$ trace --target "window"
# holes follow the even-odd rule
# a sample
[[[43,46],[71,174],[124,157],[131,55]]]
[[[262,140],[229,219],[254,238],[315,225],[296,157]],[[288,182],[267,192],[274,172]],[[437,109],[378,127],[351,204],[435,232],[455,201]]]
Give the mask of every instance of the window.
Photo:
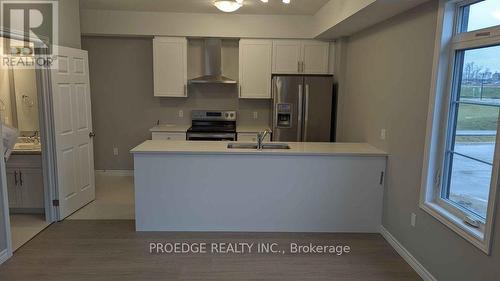
[[[497,185],[500,154],[497,134],[500,115],[500,0],[464,1],[460,2],[451,0],[441,2],[439,18],[443,23],[437,39],[440,44],[440,49],[436,51],[437,63],[435,67],[436,80],[431,91],[431,109],[429,117],[433,121],[428,131],[426,158],[428,162],[424,163],[424,174],[421,201],[421,207],[442,222],[487,253],[489,252]]]
[[[500,25],[500,0],[487,0],[481,1],[471,4],[462,6],[462,10],[460,32],[466,32],[473,31],[494,26]]]
[[[448,134],[445,168],[445,178],[443,185],[441,197],[474,216],[482,222],[486,219],[490,188],[492,181],[492,171],[499,115],[500,99],[500,75],[498,81],[493,78],[492,71],[500,74],[500,46],[489,47],[469,50],[459,50],[456,54],[456,70],[452,89],[457,90],[452,95],[448,128],[452,128]]]

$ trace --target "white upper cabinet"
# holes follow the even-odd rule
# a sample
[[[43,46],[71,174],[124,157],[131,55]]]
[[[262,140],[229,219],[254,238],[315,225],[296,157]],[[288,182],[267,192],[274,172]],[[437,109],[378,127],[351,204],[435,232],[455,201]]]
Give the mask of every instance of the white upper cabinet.
[[[271,99],[271,79],[272,57],[272,51],[273,45],[272,40],[248,39],[241,39],[239,45],[239,98],[260,99]]]
[[[302,66],[302,72],[308,74],[328,74],[329,66],[329,43],[318,41],[303,41],[302,48],[302,59],[303,57]]]
[[[300,73],[301,69],[302,56],[301,45],[302,42],[298,40],[273,40],[273,73],[286,74],[293,74]]]
[[[313,40],[273,40],[273,73],[278,74],[328,74],[329,58],[329,43]]]
[[[153,57],[154,63],[154,97],[187,97],[187,39],[180,37],[154,37],[153,44],[154,53]]]

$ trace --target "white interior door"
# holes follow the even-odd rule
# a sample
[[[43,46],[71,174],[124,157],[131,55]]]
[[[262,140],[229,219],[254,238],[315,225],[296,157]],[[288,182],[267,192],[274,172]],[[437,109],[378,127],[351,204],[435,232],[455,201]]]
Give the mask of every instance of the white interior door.
[[[93,151],[91,107],[89,74],[88,55],[86,51],[78,49],[59,47],[58,64],[58,68],[53,70],[51,75],[56,153],[57,183],[57,197],[59,201],[59,220],[63,219],[95,199],[95,185]]]

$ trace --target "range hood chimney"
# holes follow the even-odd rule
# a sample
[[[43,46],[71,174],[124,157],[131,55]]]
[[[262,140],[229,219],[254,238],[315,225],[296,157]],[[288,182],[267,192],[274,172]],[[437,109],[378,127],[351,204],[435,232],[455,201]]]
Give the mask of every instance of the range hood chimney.
[[[222,56],[221,52],[222,48],[222,40],[215,38],[208,38],[204,40],[204,76],[199,77],[188,81],[192,84],[207,84],[211,83],[232,84],[237,84],[237,81],[229,78],[222,75]]]

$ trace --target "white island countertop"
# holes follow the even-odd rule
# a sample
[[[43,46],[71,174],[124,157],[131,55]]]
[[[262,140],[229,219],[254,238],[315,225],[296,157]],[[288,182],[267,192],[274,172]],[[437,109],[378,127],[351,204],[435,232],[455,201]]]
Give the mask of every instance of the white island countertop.
[[[130,151],[134,154],[230,154],[239,155],[243,154],[247,155],[251,154],[258,155],[331,155],[346,156],[350,155],[365,156],[387,156],[387,153],[372,146],[366,143],[300,143],[288,142],[290,149],[283,150],[281,149],[266,149],[261,151],[254,149],[231,149],[227,148],[228,142],[196,141],[177,141],[155,140],[147,140]]]

